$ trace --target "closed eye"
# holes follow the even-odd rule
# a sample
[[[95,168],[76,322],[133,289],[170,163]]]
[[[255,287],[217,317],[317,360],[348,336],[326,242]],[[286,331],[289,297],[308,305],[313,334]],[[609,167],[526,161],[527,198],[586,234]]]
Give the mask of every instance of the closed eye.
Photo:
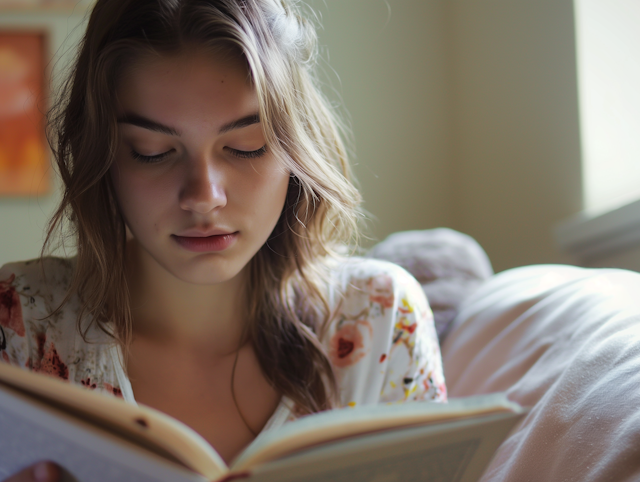
[[[132,149],[131,152],[131,156],[136,160],[143,163],[152,163],[161,161],[173,151],[173,149],[169,151],[160,154],[149,156],[143,155]]]
[[[261,157],[266,154],[267,150],[266,145],[259,149],[252,151],[245,151],[234,149],[229,147],[225,147],[226,150],[236,157],[245,159],[248,158],[257,158]]]

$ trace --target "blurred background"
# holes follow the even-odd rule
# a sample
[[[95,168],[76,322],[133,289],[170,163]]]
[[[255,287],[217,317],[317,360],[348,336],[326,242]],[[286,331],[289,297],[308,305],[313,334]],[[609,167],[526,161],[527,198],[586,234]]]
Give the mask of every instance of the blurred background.
[[[633,0],[307,0],[319,20],[320,76],[326,93],[352,130],[355,171],[371,218],[367,247],[396,231],[449,227],[473,236],[487,252],[496,271],[533,263],[569,263],[590,266],[614,266],[640,270],[640,173],[638,122],[640,73],[640,37],[635,26],[640,23],[640,4]],[[2,84],[2,32],[29,29],[46,34],[47,92],[53,92],[83,28],[88,4],[64,0],[0,0],[0,88]],[[42,231],[58,199],[56,182],[52,175],[48,188],[26,195],[0,194],[0,263],[37,256],[42,242]],[[47,175],[33,175],[33,182],[42,185]]]

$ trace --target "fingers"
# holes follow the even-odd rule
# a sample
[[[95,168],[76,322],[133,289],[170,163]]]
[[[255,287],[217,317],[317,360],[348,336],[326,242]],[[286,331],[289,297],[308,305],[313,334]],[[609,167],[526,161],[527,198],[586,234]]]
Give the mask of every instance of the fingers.
[[[53,462],[40,462],[27,468],[7,479],[3,482],[58,482],[60,478],[60,469]]]
[[[40,462],[33,467],[33,477],[36,482],[57,482],[60,477],[60,471],[57,465],[56,465],[51,462]]]

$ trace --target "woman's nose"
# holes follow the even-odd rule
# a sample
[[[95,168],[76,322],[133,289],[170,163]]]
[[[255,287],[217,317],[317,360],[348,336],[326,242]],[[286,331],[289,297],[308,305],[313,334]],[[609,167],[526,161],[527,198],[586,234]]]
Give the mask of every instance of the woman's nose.
[[[180,207],[185,210],[192,211],[200,214],[204,214],[226,205],[227,201],[226,193],[224,187],[224,175],[222,171],[214,166],[214,161],[210,159],[198,159],[190,163],[190,168],[186,174],[182,189],[180,195]]]

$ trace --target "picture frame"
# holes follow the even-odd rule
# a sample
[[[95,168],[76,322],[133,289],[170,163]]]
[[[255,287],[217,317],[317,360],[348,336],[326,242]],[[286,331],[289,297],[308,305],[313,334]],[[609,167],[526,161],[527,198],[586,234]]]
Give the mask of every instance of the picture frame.
[[[72,11],[78,8],[86,9],[91,0],[0,0],[0,12],[12,11],[23,12],[27,12],[31,11],[35,12],[48,11]]]
[[[50,170],[49,151],[45,137],[47,72],[47,56],[48,33],[45,29],[29,28],[0,28],[0,196],[33,196],[49,192],[50,186],[49,174]]]

